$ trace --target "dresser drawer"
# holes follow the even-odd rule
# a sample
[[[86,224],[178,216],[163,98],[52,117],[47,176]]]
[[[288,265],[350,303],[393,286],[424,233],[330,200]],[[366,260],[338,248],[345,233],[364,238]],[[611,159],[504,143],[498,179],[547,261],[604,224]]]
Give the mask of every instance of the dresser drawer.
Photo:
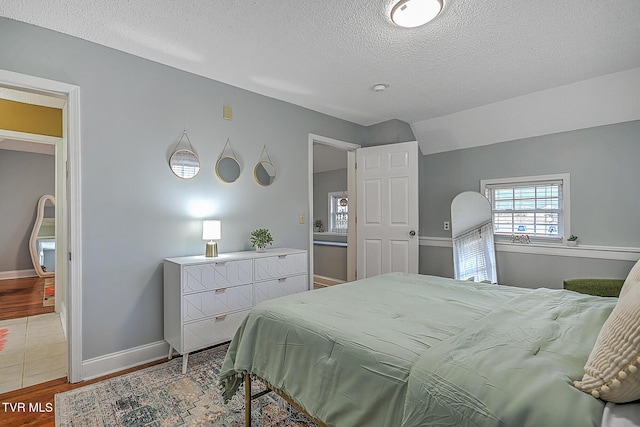
[[[252,307],[252,284],[244,285],[227,288],[222,288],[215,290],[188,294],[184,296],[182,301],[183,321],[186,322],[216,315],[219,315]]]
[[[247,260],[225,261],[219,261],[203,264],[188,265],[183,268],[182,288],[184,293],[198,292],[249,284],[252,282],[252,260],[248,259]]]
[[[264,301],[299,292],[308,291],[307,275],[300,275],[295,276],[270,280],[257,283],[254,285],[255,293],[254,303],[257,304]]]
[[[307,274],[307,254],[304,252],[282,255],[278,255],[260,258],[256,258],[254,262],[254,277],[256,281],[262,280],[277,279],[288,276],[303,274]]]
[[[227,341],[231,340],[238,328],[249,312],[249,310],[243,311],[206,319],[186,324],[183,327],[183,352],[187,353],[196,350]]]

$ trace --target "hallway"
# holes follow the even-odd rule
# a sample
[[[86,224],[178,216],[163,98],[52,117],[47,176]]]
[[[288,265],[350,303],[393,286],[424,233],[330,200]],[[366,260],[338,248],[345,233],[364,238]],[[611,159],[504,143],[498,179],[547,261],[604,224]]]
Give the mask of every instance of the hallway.
[[[0,393],[6,392],[67,376],[67,346],[59,315],[55,313],[51,313],[14,319],[0,321]]]

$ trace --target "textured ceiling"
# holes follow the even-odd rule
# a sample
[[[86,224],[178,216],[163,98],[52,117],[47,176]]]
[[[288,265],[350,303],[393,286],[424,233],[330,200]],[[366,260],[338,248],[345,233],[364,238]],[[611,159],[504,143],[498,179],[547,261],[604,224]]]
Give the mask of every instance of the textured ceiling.
[[[393,25],[388,16],[393,0],[325,0],[321,1],[279,0],[48,0],[44,1],[4,0],[0,3],[0,15],[62,32],[242,88],[364,125],[399,119],[410,124],[488,104],[640,66],[640,0],[482,0],[446,0],[442,13],[432,23],[413,29],[402,29]],[[389,88],[381,93],[372,92],[371,85],[384,82]]]

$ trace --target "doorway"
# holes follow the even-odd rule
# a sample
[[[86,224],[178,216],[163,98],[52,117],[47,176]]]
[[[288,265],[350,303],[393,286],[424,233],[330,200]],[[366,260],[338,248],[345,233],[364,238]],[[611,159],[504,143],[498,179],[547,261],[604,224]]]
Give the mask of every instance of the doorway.
[[[0,69],[0,86],[27,93],[46,96],[63,100],[63,126],[61,142],[55,144],[56,167],[55,190],[58,205],[65,208],[61,210],[60,221],[56,220],[56,250],[60,255],[56,257],[56,279],[59,283],[56,304],[61,303],[59,310],[62,328],[67,340],[67,375],[70,382],[82,381],[82,333],[81,324],[82,312],[81,308],[82,294],[81,230],[80,187],[80,156],[79,87],[69,84]],[[5,131],[3,135],[18,139],[23,136],[19,132]]]
[[[355,219],[357,210],[355,188],[355,151],[359,145],[310,134],[309,139],[309,244],[310,289],[356,280],[356,234]]]
[[[392,272],[418,273],[419,244],[418,237],[419,202],[418,191],[418,141],[402,142],[378,145],[362,148],[358,145],[310,134],[309,139],[309,214],[314,215],[314,146],[328,146],[341,149],[347,153],[349,221],[347,243],[347,272],[349,281]],[[310,261],[310,289],[314,288],[312,280],[315,272],[314,260],[315,256],[314,244],[313,221],[309,221]],[[360,166],[356,175],[356,159]],[[359,208],[361,220],[356,222]]]
[[[62,325],[60,309],[64,306],[65,282],[57,270],[61,263],[56,246],[60,248],[61,236],[56,232],[62,229],[55,219],[62,217],[63,205],[56,205],[57,146],[62,143],[62,109],[66,100],[46,95],[0,86],[0,101],[3,113],[2,129],[0,133],[0,192],[5,203],[1,211],[6,231],[2,236],[2,281],[0,331],[4,336],[2,346],[0,391],[4,392],[27,387],[67,376],[67,344]]]

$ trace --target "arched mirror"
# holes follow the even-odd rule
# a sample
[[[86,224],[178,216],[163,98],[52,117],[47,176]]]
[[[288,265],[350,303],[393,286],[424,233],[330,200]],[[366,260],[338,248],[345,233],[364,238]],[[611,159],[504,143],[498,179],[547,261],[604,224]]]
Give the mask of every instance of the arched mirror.
[[[276,177],[276,170],[265,147],[267,146],[264,146],[260,159],[254,168],[254,178],[259,184],[263,186],[267,186],[271,185],[274,181]]]
[[[196,176],[200,169],[200,163],[199,158],[192,146],[186,131],[186,129],[178,142],[169,160],[169,164],[172,171],[175,175],[183,179],[190,179]],[[190,148],[178,148],[185,138]]]
[[[451,204],[451,225],[453,246],[454,268],[454,278],[460,280],[467,280],[479,282],[497,283],[496,260],[495,253],[491,204],[487,198],[479,192],[467,191],[456,195]]]
[[[35,271],[39,277],[50,277],[55,275],[55,198],[51,195],[44,195],[39,200],[37,204],[37,213],[36,218],[30,239],[30,252]]]
[[[237,157],[228,139],[216,163],[215,170],[216,174],[220,180],[226,183],[231,183],[236,181],[239,177],[241,172],[241,168]]]

